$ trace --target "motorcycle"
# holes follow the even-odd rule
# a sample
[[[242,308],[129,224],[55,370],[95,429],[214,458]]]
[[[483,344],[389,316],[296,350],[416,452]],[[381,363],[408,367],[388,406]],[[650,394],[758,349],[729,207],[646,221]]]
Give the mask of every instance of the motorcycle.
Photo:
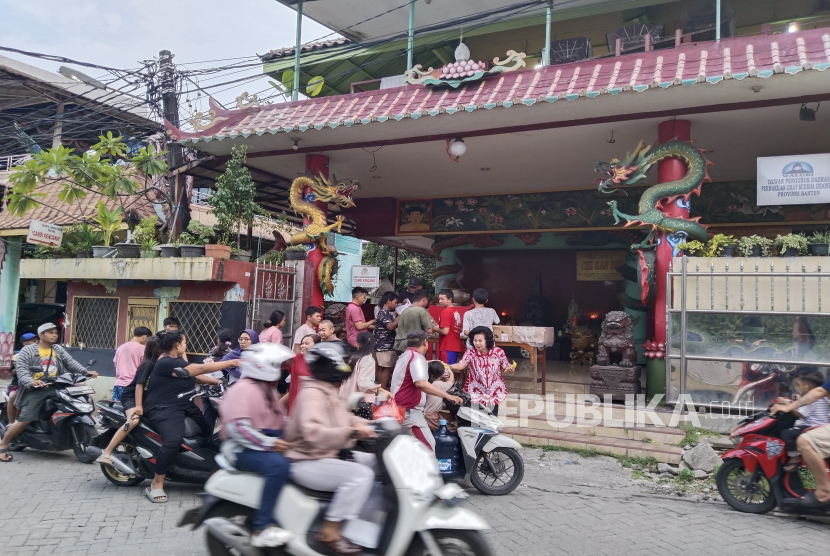
[[[145,479],[152,479],[155,474],[156,456],[162,445],[162,438],[146,418],[142,418],[137,427],[133,427],[112,453],[112,465],[101,464],[102,473],[112,483],[119,486],[133,486],[141,484]],[[190,417],[186,418],[184,439],[172,469],[167,473],[166,480],[194,484],[203,484],[217,468],[215,457],[219,452],[221,441],[217,433],[213,433],[208,440],[203,437],[199,426]],[[96,437],[87,452],[94,462],[109,443],[117,430],[127,424],[127,418],[121,403],[108,400],[102,400],[96,404],[101,417],[100,422],[106,430],[100,435]],[[190,400],[198,396],[208,396],[212,403],[221,390],[201,385],[188,392],[179,394],[180,399],[188,396]]]
[[[758,407],[763,407],[774,402],[779,397],[792,394],[791,385],[793,372],[799,368],[795,366],[788,366],[773,364],[743,363],[741,379],[738,389],[731,401],[732,405],[739,406],[743,403],[751,403]]]
[[[91,395],[95,392],[91,385],[78,385],[85,381],[88,377],[70,373],[66,373],[54,378],[41,379],[56,391],[58,399],[46,399],[38,419],[30,423],[12,441],[9,448],[13,451],[23,451],[26,447],[38,450],[56,452],[72,449],[75,456],[81,463],[91,463],[95,460],[88,455],[87,448],[97,432],[93,418],[94,407]],[[6,408],[7,403],[4,399],[0,404],[0,437],[4,436],[9,426]],[[41,367],[33,367],[32,372],[42,372]],[[87,364],[87,369],[96,363],[94,359]]]
[[[360,518],[344,524],[343,535],[374,553],[394,556],[475,554],[479,556],[489,556],[491,551],[481,531],[490,528],[483,519],[469,510],[456,507],[468,496],[457,484],[443,484],[432,454],[414,437],[400,434],[400,427],[393,418],[368,423],[377,434],[377,438],[361,441],[355,449],[377,454],[380,471],[379,479]],[[312,491],[289,481],[282,489],[274,515],[280,526],[294,534],[294,538],[285,545],[267,552],[251,546],[252,519],[259,502],[264,480],[256,474],[237,470],[221,457],[216,458],[221,468],[205,485],[206,494],[202,507],[186,511],[178,526],[206,526],[206,540],[210,556],[283,554],[311,556],[329,553],[327,548],[318,545],[314,538],[321,525],[332,493]]]
[[[464,482],[470,483],[483,494],[496,496],[510,493],[521,483],[524,473],[524,464],[518,450],[522,446],[513,439],[500,435],[499,430],[504,426],[498,419],[487,411],[464,406],[458,409],[457,417],[459,424],[457,432],[460,442],[462,456],[457,472],[448,478],[463,478]]]
[[[781,438],[782,431],[793,426],[797,418],[791,413],[771,415],[765,410],[743,420],[731,434],[730,438],[741,437],[741,443],[721,456],[723,461],[716,478],[718,490],[724,501],[736,510],[746,513],[764,514],[778,507],[780,511],[788,513],[818,515],[830,515],[828,510],[805,508],[799,504],[799,499],[811,490],[803,480],[813,481],[811,473],[803,466],[797,471],[786,473],[783,468],[788,458],[784,442]]]

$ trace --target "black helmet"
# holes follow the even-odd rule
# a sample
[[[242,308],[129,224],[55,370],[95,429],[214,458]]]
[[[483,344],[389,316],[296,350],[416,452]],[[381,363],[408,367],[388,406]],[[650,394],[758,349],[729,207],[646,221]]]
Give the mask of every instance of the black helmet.
[[[338,341],[333,342],[322,342],[317,344],[307,351],[305,355],[305,359],[309,366],[310,372],[313,378],[326,382],[333,383],[343,382],[351,377],[352,370],[347,361],[349,349],[347,345]]]

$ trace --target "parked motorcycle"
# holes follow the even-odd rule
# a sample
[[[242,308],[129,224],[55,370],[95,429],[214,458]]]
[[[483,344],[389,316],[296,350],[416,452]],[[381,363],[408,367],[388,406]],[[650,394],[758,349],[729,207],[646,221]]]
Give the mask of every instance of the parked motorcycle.
[[[133,427],[124,439],[112,453],[113,465],[101,464],[102,473],[111,482],[119,486],[133,486],[141,484],[145,479],[152,479],[155,474],[156,457],[161,447],[162,438],[147,418],[142,418],[137,427]],[[167,474],[167,480],[184,483],[203,484],[217,468],[215,457],[219,452],[221,441],[215,432],[208,440],[201,435],[201,430],[193,419],[186,418],[184,440],[173,467]],[[100,455],[118,429],[126,425],[127,417],[120,402],[104,400],[97,403],[101,424],[105,429],[103,433],[94,439],[87,451],[93,461]],[[220,390],[198,385],[194,390],[179,395],[191,399],[199,396],[207,396],[212,402]]]
[[[799,367],[773,364],[743,363],[741,381],[738,389],[731,402],[736,407],[751,401],[755,407],[763,407],[774,402],[779,397],[792,394],[791,385],[793,372]]]
[[[483,519],[469,510],[456,507],[467,495],[457,484],[443,484],[432,454],[414,437],[400,434],[400,427],[396,421],[389,419],[368,423],[377,432],[377,438],[360,442],[357,449],[377,454],[380,471],[379,481],[359,519],[350,521],[343,528],[343,535],[372,552],[389,556],[425,556],[429,554],[490,556],[491,551],[481,531],[489,528]],[[327,548],[318,545],[314,538],[322,523],[332,493],[312,491],[289,481],[282,489],[274,515],[280,526],[295,534],[294,539],[278,549],[266,552],[250,545],[253,514],[259,503],[264,480],[256,474],[237,470],[220,456],[218,460],[222,468],[206,483],[204,504],[185,513],[178,525],[207,526],[206,539],[210,556],[283,554],[311,556],[329,553]]]
[[[90,458],[87,448],[97,433],[92,415],[94,411],[92,396],[94,389],[89,385],[81,385],[88,377],[78,374],[66,373],[54,378],[41,379],[57,392],[58,398],[46,400],[38,420],[32,422],[19,434],[12,441],[9,448],[13,451],[21,451],[28,447],[38,450],[56,452],[72,449],[75,456],[81,463],[91,463],[96,458]],[[5,396],[0,405],[0,437],[4,436],[9,425]],[[87,369],[96,363],[94,359],[87,364]],[[34,367],[32,371],[41,372],[41,367]]]
[[[812,481],[812,475],[803,467],[798,471],[788,473],[782,470],[788,458],[784,442],[781,438],[782,431],[795,425],[796,417],[791,413],[771,415],[765,410],[743,420],[731,434],[731,438],[741,437],[741,443],[721,456],[723,461],[716,478],[718,490],[725,502],[738,511],[759,514],[766,513],[777,507],[783,512],[801,514],[824,515],[830,514],[827,510],[805,508],[799,505],[799,498],[811,490],[804,483],[804,479]]]
[[[486,411],[465,406],[458,410],[457,417],[459,424],[457,434],[459,438],[462,456],[458,471],[454,476],[470,482],[480,492],[487,495],[504,495],[513,491],[522,482],[524,471],[524,464],[518,450],[522,446],[513,439],[500,435],[499,430],[504,426],[497,418]]]

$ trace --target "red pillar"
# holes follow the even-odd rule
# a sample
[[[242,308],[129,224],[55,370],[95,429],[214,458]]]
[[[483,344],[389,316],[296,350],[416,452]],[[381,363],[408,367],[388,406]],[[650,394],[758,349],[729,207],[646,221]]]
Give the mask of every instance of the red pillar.
[[[311,306],[323,307],[324,297],[317,276],[317,269],[324,256],[316,243],[312,244],[312,248],[309,252],[305,264],[305,270],[303,288],[303,308]],[[329,178],[329,157],[322,155],[306,155],[306,173]],[[327,217],[328,205],[324,202],[313,203],[322,210],[325,217]],[[306,188],[304,195],[306,201],[314,201],[308,195],[313,195],[310,188]],[[309,224],[309,220],[304,217],[304,224]]]
[[[665,232],[658,232],[656,236],[659,243],[656,249],[655,278],[656,282],[656,292],[655,301],[652,309],[653,313],[654,333],[649,335],[655,338],[658,343],[666,343],[666,316],[665,311],[667,290],[666,285],[666,278],[672,257],[672,248],[667,240]],[[664,143],[675,139],[685,141],[690,141],[690,122],[686,120],[671,120],[662,122],[658,126],[658,143]],[[658,162],[658,184],[682,179],[687,171],[685,163],[676,159],[669,159]],[[689,208],[682,206],[682,198],[672,198],[661,201],[659,207],[666,215],[677,218],[689,218]]]

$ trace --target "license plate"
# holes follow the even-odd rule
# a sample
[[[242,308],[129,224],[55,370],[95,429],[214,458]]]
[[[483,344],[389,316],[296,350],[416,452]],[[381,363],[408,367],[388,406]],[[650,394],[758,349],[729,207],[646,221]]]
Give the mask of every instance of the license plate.
[[[90,386],[75,386],[71,387],[68,387],[64,389],[66,393],[72,396],[78,396],[88,394],[94,394],[94,389]]]

